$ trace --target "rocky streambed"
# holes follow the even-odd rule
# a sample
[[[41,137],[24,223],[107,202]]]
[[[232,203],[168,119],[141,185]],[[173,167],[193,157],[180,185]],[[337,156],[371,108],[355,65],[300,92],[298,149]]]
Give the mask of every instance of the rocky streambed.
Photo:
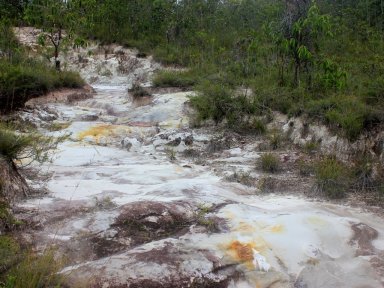
[[[61,101],[54,97],[43,102],[32,104],[34,108],[20,116],[37,125],[42,132],[54,136],[69,135],[52,153],[52,161],[34,169],[47,176],[45,181],[39,178],[29,183],[37,189],[48,191],[45,195],[28,199],[18,204],[19,217],[30,223],[30,228],[23,234],[40,251],[51,246],[57,246],[57,254],[66,257],[66,267],[61,271],[70,287],[289,287],[384,287],[384,225],[381,218],[357,208],[306,199],[294,190],[309,189],[301,178],[291,177],[289,193],[267,194],[254,187],[223,180],[235,171],[242,171],[256,180],[264,176],[254,170],[255,163],[261,154],[256,141],[241,140],[215,134],[214,129],[190,129],[188,123],[188,99],[193,92],[154,90],[153,96],[143,101],[133,101],[126,91],[137,80],[144,86],[150,86],[150,75],[160,67],[149,58],[137,58],[133,52],[115,46],[110,52],[74,54],[67,60],[72,69],[79,69],[96,91],[92,98]],[[296,155],[282,155],[288,164]],[[47,129],[51,124],[61,129]]]

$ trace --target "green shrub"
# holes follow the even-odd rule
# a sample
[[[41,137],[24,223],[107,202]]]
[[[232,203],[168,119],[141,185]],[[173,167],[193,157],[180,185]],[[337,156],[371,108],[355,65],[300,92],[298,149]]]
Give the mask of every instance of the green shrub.
[[[369,191],[373,191],[377,185],[377,180],[374,176],[374,164],[375,166],[374,160],[371,155],[364,153],[359,155],[354,162],[353,171],[353,183],[356,190],[365,192]]]
[[[314,172],[314,168],[312,164],[313,163],[308,162],[301,158],[302,159],[299,159],[297,163],[298,165],[299,174],[302,176],[309,176]]]
[[[55,86],[58,88],[64,87],[69,88],[79,88],[84,86],[85,84],[84,80],[81,78],[77,72],[69,71],[62,71],[60,72],[56,72],[57,75],[58,73],[58,78],[57,83]]]
[[[64,140],[68,135],[63,136],[58,138],[45,136],[36,131],[31,131],[28,133],[21,133],[14,130],[10,127],[0,123],[0,157],[2,157],[8,161],[16,161],[22,163],[22,165],[27,165],[34,161],[41,162],[47,161],[49,157],[49,151],[57,146],[57,144]]]
[[[281,147],[283,143],[284,139],[284,138],[281,131],[277,129],[273,129],[268,136],[269,142],[272,149],[275,150]]]
[[[323,99],[309,101],[306,106],[306,111],[309,116],[316,119],[319,119],[328,125],[336,131],[341,128],[343,135],[352,141],[357,139],[364,129],[365,122],[370,121],[371,111],[364,103],[355,97],[349,96],[350,97],[334,95],[333,96]]]
[[[4,157],[6,160],[11,161],[19,158],[22,153],[29,147],[33,144],[33,137],[26,135],[18,134],[15,132],[8,129],[0,128],[0,156]]]
[[[12,267],[7,274],[5,284],[0,286],[6,288],[25,288],[48,287],[62,287],[61,284],[63,281],[63,276],[58,274],[58,271],[63,267],[62,262],[55,259],[53,250],[48,250],[42,255],[37,255],[31,252],[25,254],[22,261]]]
[[[197,79],[196,75],[193,75],[192,72],[188,71],[163,70],[161,71],[160,71],[154,76],[153,81],[153,85],[156,87],[172,87],[185,88],[190,87],[196,84],[197,83]]]
[[[0,235],[0,275],[5,271],[11,266],[15,264],[19,257],[20,249],[20,248],[18,244],[12,237],[3,235]],[[0,286],[1,288],[1,283]]]
[[[321,144],[313,139],[310,141],[306,142],[303,146],[304,152],[308,154],[312,154],[316,152],[318,149],[320,145]]]
[[[271,173],[275,173],[278,172],[280,164],[280,160],[279,157],[272,153],[266,153],[261,156],[260,161],[261,165],[261,169],[265,172]]]
[[[316,191],[330,198],[343,198],[346,192],[349,187],[350,181],[350,176],[347,171],[349,170],[339,161],[333,156],[327,156],[322,159],[315,164],[315,187]]]
[[[253,119],[249,125],[249,130],[259,135],[262,135],[266,133],[267,129],[266,125],[263,120],[257,119]]]
[[[130,92],[134,100],[135,99],[139,99],[139,98],[151,96],[151,94],[144,88],[137,83],[134,83],[132,87],[127,91]]]
[[[202,84],[198,86],[198,95],[191,98],[191,103],[193,107],[197,110],[198,116],[198,121],[212,119],[218,124],[228,116],[234,112],[234,108],[236,104],[232,96],[234,92],[231,88],[223,84],[213,84],[207,81]]]

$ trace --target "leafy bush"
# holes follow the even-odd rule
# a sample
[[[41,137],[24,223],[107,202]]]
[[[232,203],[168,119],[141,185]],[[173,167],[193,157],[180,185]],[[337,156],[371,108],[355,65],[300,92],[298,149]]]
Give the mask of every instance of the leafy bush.
[[[350,176],[347,171],[349,170],[339,161],[333,156],[327,156],[322,159],[315,164],[315,187],[316,191],[330,198],[343,198],[349,186],[350,182]]]
[[[191,103],[193,107],[197,110],[198,116],[198,120],[204,120],[213,119],[217,125],[219,123],[223,120],[230,114],[232,109],[236,104],[232,97],[234,91],[229,87],[225,85],[217,84],[212,84],[208,82],[204,82],[203,84],[198,87],[199,91],[198,95],[191,98]]]
[[[67,71],[59,72],[52,68],[49,68],[42,63],[31,60],[27,60],[17,63],[12,63],[0,58],[0,109],[6,109],[6,110],[18,108],[23,106],[25,102],[31,98],[39,96],[53,89],[64,87],[74,88],[83,86],[84,82],[80,77],[78,73]]]
[[[156,87],[175,87],[184,88],[192,86],[196,84],[197,82],[197,77],[194,75],[189,71],[181,71],[167,70],[164,70],[160,71],[154,76],[153,81],[153,85]]]
[[[280,159],[275,154],[271,153],[266,153],[262,155],[260,159],[261,169],[265,172],[272,173],[276,173],[279,169],[280,163]]]
[[[371,113],[370,108],[365,105],[365,104],[355,97],[347,97],[345,96],[341,97],[335,96],[323,99],[308,101],[306,111],[310,117],[320,119],[331,127],[337,130],[341,128],[345,137],[352,141],[356,140],[363,130],[364,128],[364,123],[369,120]]]

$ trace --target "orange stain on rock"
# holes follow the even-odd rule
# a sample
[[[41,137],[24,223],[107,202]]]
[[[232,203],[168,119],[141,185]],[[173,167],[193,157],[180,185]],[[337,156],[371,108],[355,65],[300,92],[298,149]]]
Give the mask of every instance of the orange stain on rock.
[[[230,244],[229,249],[237,260],[241,262],[245,262],[252,261],[254,260],[253,251],[253,245],[249,243],[242,243],[236,240]]]

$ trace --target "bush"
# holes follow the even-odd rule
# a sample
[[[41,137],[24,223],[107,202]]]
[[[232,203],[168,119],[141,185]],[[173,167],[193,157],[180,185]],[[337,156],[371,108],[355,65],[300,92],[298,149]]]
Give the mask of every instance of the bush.
[[[0,128],[0,155],[3,156],[6,160],[11,161],[19,158],[22,153],[29,147],[32,145],[33,138],[27,135],[18,134],[13,131],[4,128]]]
[[[261,163],[261,169],[265,172],[272,173],[276,173],[279,169],[280,163],[280,159],[274,154],[270,153],[266,153],[262,155],[260,159]]]
[[[1,236],[0,237],[0,275],[5,271],[9,269],[10,267],[11,266],[15,264],[19,257],[20,249],[19,245],[18,244],[12,237],[3,235]],[[1,283],[0,286],[1,288]]]
[[[132,87],[127,91],[130,92],[134,100],[139,98],[151,96],[151,94],[144,88],[137,83],[134,83]]]
[[[310,117],[319,119],[328,125],[336,131],[341,128],[344,136],[348,138],[351,141],[355,141],[364,129],[364,123],[369,120],[372,111],[363,102],[356,98],[351,96],[346,96],[334,95],[330,97],[323,99],[309,101],[306,106],[306,112]]]
[[[317,163],[315,165],[315,190],[320,193],[330,198],[343,198],[349,186],[350,182],[350,175],[347,173],[348,169],[339,161],[333,156],[327,156],[322,159]]]
[[[196,84],[197,82],[197,76],[195,75],[190,71],[181,71],[167,70],[164,70],[160,71],[154,76],[153,81],[153,85],[156,87],[172,87],[185,88],[190,87]]]
[[[311,163],[307,161],[302,158],[301,157],[298,161],[298,166],[299,174],[302,176],[310,176],[313,172],[314,168],[312,164]]]
[[[213,84],[207,81],[198,87],[198,95],[191,98],[191,103],[193,107],[197,110],[198,116],[197,114],[198,121],[206,120],[210,119],[214,120],[217,125],[219,123],[234,112],[234,108],[236,104],[232,96],[234,92],[231,88],[223,84]]]
[[[80,77],[78,73],[67,71],[59,72],[52,68],[49,68],[42,63],[27,59],[19,63],[12,63],[4,60],[0,60],[0,109],[6,110],[10,110],[23,107],[24,103],[30,99],[44,94],[53,89],[62,88],[62,87],[75,88],[83,86],[84,82]]]
[[[42,255],[36,255],[31,252],[25,254],[22,261],[12,267],[7,274],[4,285],[0,285],[0,287],[9,288],[9,287],[16,288],[25,288],[48,287],[61,287],[61,283],[63,282],[63,277],[57,273],[63,266],[60,261],[55,260],[53,250],[48,250]]]
[[[27,165],[34,161],[41,162],[47,161],[49,156],[49,150],[54,149],[57,145],[59,143],[65,139],[67,135],[58,138],[50,137],[45,136],[35,131],[31,131],[27,134],[20,133],[12,129],[13,128],[8,126],[0,124],[0,157],[2,157],[9,162],[14,161],[19,161],[23,165]],[[28,160],[30,163],[22,163],[23,160]]]

